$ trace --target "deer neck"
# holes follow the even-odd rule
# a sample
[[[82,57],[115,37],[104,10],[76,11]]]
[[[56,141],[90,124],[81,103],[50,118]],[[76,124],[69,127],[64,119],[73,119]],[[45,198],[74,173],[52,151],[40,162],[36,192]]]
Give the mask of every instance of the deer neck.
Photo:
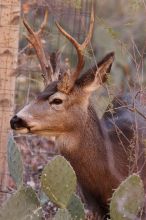
[[[93,194],[98,193],[97,198],[100,195],[105,194],[105,202],[107,199],[107,195],[111,196],[112,188],[108,188],[108,185],[113,186],[117,185],[117,180],[114,181],[113,175],[110,173],[109,166],[107,160],[107,153],[105,149],[104,137],[102,129],[99,121],[97,117],[95,112],[91,106],[86,114],[82,116],[82,122],[77,122],[76,129],[73,133],[68,134],[61,137],[57,139],[57,144],[60,149],[62,155],[70,162],[74,169],[77,175],[79,181],[83,188],[90,188]],[[107,181],[111,181],[111,184],[107,184],[106,185]],[[100,186],[105,183],[105,188]],[[101,193],[101,188],[104,190]],[[105,176],[106,178],[108,180],[105,180]]]

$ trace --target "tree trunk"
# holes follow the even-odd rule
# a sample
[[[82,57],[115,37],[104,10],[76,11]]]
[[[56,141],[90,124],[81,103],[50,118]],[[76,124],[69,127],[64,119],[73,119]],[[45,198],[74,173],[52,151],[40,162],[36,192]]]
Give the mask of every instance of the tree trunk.
[[[20,0],[2,0],[0,6],[0,191],[5,190],[7,185],[7,159],[6,161],[7,148],[8,132],[10,128],[9,122],[10,118],[13,113],[14,106],[15,84],[15,76],[14,72],[16,68],[17,64],[18,47],[19,37],[19,29],[20,7]],[[0,198],[2,198],[2,194],[0,194]]]

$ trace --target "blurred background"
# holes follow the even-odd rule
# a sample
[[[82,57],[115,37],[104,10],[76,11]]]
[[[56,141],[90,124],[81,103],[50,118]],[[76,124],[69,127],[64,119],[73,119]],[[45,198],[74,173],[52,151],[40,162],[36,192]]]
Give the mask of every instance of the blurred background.
[[[108,52],[115,51],[115,61],[110,75],[108,79],[108,83],[93,94],[92,101],[100,118],[114,97],[119,94],[124,94],[132,90],[145,92],[146,76],[145,72],[146,64],[146,4],[145,0],[94,0],[95,18],[94,33],[90,44],[85,52],[86,64],[83,72],[100,61]],[[42,39],[45,51],[49,54],[54,51],[62,50],[62,62],[68,62],[72,69],[74,68],[77,60],[76,52],[72,46],[59,32],[55,25],[56,19],[63,27],[69,33],[79,42],[83,42],[87,34],[90,21],[91,4],[90,0],[29,0],[21,0],[21,17],[24,16],[32,28],[37,31],[42,23],[46,9],[48,10],[49,14],[48,22],[43,34]],[[18,58],[18,67],[13,73],[16,77],[15,105],[13,110],[16,112],[24,106],[40,92],[44,87],[41,75],[41,69],[35,53],[33,49],[27,41],[25,36],[27,33],[21,18],[20,23],[20,36]],[[39,192],[39,184],[40,174],[44,166],[52,156],[58,153],[54,145],[54,139],[47,140],[36,136],[25,136],[14,134],[15,139],[19,146],[22,153],[25,169],[25,182],[33,187]],[[56,209],[52,204],[47,202],[44,206],[44,215],[46,219],[51,219]],[[7,189],[9,194],[14,191],[15,185],[10,177]]]
[[[146,41],[145,36],[146,32],[145,15],[146,5],[144,0],[127,0],[129,1],[121,0],[117,1],[113,0],[104,0],[102,1],[94,0],[95,16],[95,24],[93,37],[91,43],[85,52],[86,61],[85,70],[94,65],[110,51],[115,51],[115,61],[112,69],[112,73],[109,77],[109,89],[111,96],[114,95],[114,91],[122,92],[127,92],[130,88],[143,90],[144,89],[146,77],[144,73],[145,71],[145,53]],[[42,41],[47,54],[58,50],[63,50],[62,57],[62,62],[67,59],[72,68],[74,68],[76,64],[76,52],[70,43],[58,32],[54,21],[57,20],[78,42],[82,42],[85,38],[87,34],[90,20],[91,0],[56,0],[52,1],[46,0],[36,1],[22,0],[22,9],[21,11],[33,29],[38,30],[43,19],[47,7],[49,14],[48,24],[45,29]],[[14,73],[17,75],[16,92],[16,108],[18,109],[36,95],[36,93],[43,89],[43,82],[41,78],[39,63],[33,50],[28,44],[24,36],[24,32],[26,35],[26,31],[21,21],[20,31],[19,56],[19,63],[17,71]],[[102,107],[102,111],[106,109]],[[98,113],[102,116],[102,112]]]

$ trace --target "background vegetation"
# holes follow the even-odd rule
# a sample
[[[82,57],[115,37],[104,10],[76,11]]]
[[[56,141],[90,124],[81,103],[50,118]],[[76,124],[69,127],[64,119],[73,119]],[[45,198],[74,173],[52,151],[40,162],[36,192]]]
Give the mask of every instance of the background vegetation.
[[[108,84],[93,95],[93,103],[97,110],[99,117],[101,117],[106,108],[117,94],[124,94],[132,90],[143,93],[142,99],[145,103],[145,98],[146,76],[145,72],[146,68],[146,58],[145,54],[146,44],[146,4],[145,0],[102,0],[104,1],[95,0],[95,13],[96,11],[94,34],[91,43],[86,51],[86,63],[85,70],[96,63],[108,52],[115,51],[115,60],[111,75],[109,77]],[[76,53],[70,44],[56,29],[54,21],[58,20],[66,30],[80,42],[82,42],[87,33],[90,20],[90,15],[91,1],[87,0],[44,0],[38,1],[22,0],[22,14],[36,31],[42,21],[46,8],[48,8],[49,14],[48,24],[44,33],[43,42],[45,50],[49,53],[58,49],[63,49],[62,60],[68,59],[71,66],[74,67],[76,63]],[[39,64],[34,52],[24,37],[26,31],[21,20],[20,33],[19,55],[18,53],[19,62],[17,70],[13,74],[17,75],[16,90],[16,104],[15,111],[17,111],[24,105],[34,98],[37,93],[43,89],[43,81],[41,77],[41,72]],[[24,170],[24,182],[40,192],[40,174],[44,166],[50,158],[58,153],[54,146],[53,139],[47,140],[42,138],[16,135],[14,137],[19,146],[23,156]],[[49,202],[44,203],[44,217],[50,220],[56,211],[56,207]],[[11,193],[16,187],[15,183],[9,178],[9,183],[8,192]]]

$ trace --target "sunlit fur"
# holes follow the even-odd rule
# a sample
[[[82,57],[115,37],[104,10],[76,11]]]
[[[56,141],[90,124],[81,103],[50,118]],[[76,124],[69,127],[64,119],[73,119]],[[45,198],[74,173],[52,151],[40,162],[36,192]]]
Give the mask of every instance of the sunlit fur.
[[[142,134],[139,135],[138,149],[131,152],[132,139],[134,136],[133,126],[135,126],[135,113],[129,111],[121,105],[121,110],[115,110],[114,115],[110,113],[105,113],[102,120],[99,121],[94,109],[90,103],[90,97],[93,91],[100,86],[101,82],[98,75],[96,75],[97,68],[88,71],[86,75],[77,80],[72,90],[69,94],[65,94],[57,90],[57,82],[51,83],[43,92],[39,94],[37,98],[24,108],[16,115],[27,123],[26,132],[48,136],[52,135],[56,137],[56,144],[60,150],[61,154],[69,160],[75,171],[80,185],[81,185],[84,196],[90,208],[96,210],[103,220],[103,218],[108,212],[108,203],[113,191],[120,183],[124,179],[132,172],[139,172],[144,182],[146,188],[146,169],[143,145],[141,139]],[[109,72],[109,67],[111,66],[111,62],[109,62],[109,66],[105,65],[106,59],[100,65],[102,71],[101,76],[102,81],[105,81],[106,72]],[[55,97],[63,100],[62,104],[58,105],[50,104]],[[130,163],[129,165],[129,152],[130,152],[139,159]],[[116,126],[112,123],[114,118],[116,124],[122,132],[117,135]],[[141,120],[141,116],[137,115],[138,127],[140,127],[143,120]],[[118,104],[115,100],[115,109]],[[95,75],[91,75],[93,71]],[[22,132],[20,128],[18,132]],[[133,149],[137,149],[135,145]]]

